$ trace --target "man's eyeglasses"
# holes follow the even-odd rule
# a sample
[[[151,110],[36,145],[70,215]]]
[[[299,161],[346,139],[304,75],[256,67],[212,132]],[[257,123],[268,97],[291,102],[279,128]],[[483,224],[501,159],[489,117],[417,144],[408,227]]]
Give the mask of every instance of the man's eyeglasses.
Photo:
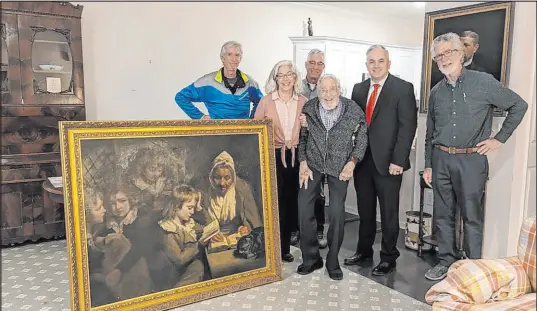
[[[276,75],[276,79],[282,80],[283,79],[286,77],[286,78],[290,79],[294,78],[296,74],[293,72],[289,72],[291,73],[283,74],[278,74]]]
[[[437,54],[434,58],[434,60],[438,62],[438,61],[443,59],[445,57],[449,58],[450,57],[451,57],[454,51],[459,51],[456,49],[450,49],[452,50],[447,50],[446,52],[439,54]]]
[[[323,68],[326,65],[322,62],[309,61],[308,63],[311,67],[315,67],[315,66]]]
[[[337,88],[330,88],[328,89],[321,89],[320,88],[319,93],[324,95],[325,94],[337,94],[338,92]]]

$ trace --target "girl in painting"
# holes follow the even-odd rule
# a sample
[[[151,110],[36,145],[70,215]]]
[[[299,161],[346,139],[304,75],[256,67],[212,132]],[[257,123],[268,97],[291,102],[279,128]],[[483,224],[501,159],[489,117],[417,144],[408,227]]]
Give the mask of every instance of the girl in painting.
[[[171,197],[171,201],[164,213],[164,218],[158,223],[162,231],[162,249],[167,262],[157,263],[161,267],[158,279],[159,290],[164,290],[182,286],[199,282],[203,280],[206,273],[206,260],[203,246],[207,243],[199,239],[204,228],[191,217],[197,212],[201,212],[201,193],[190,186],[186,185],[181,185],[174,188]]]
[[[263,224],[259,209],[253,197],[252,191],[249,185],[243,180],[236,176],[234,160],[228,152],[224,151],[213,160],[213,166],[209,175],[210,186],[208,200],[206,204],[209,213],[213,219],[219,221],[220,231],[212,240],[216,242],[223,241],[226,235],[237,234],[241,236],[247,235],[252,229],[262,226]]]

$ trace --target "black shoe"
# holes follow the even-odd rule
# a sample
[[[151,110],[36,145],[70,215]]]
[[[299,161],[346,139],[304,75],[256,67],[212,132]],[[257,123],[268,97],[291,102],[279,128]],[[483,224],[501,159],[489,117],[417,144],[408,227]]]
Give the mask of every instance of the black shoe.
[[[356,254],[348,258],[345,258],[344,260],[344,264],[347,265],[358,265],[364,262],[371,262],[373,261],[373,257],[371,256],[366,256],[360,253],[356,253]]]
[[[303,264],[299,265],[298,270],[297,268],[297,273],[302,275],[306,275],[311,273],[315,271],[316,270],[321,269],[323,266],[323,262],[322,258],[318,258],[317,262],[310,266],[306,266]]]
[[[327,270],[330,278],[333,280],[342,280],[343,278],[343,272],[339,269],[335,269],[337,270],[331,270],[333,271]]]
[[[282,260],[288,262],[293,262],[294,260],[294,256],[293,258],[292,254],[288,253],[283,255],[282,256]]]
[[[297,231],[291,233],[291,239],[290,244],[294,246],[298,244],[299,242],[299,232]]]
[[[372,270],[372,274],[376,276],[383,276],[388,274],[394,271],[396,264],[395,262],[389,262],[381,261],[379,265],[378,265]]]

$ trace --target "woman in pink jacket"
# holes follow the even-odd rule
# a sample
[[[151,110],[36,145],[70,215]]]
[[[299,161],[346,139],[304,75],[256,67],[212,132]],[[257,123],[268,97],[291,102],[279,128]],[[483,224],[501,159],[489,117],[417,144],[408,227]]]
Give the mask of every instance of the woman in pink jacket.
[[[298,222],[298,193],[299,185],[298,180],[299,166],[296,148],[299,140],[300,124],[299,117],[307,98],[301,95],[301,80],[300,75],[291,61],[285,60],[279,62],[274,66],[266,83],[265,90],[267,95],[262,98],[257,108],[254,118],[258,119],[269,118],[273,120],[277,179],[281,245],[282,260],[292,263],[294,259],[290,252],[290,244],[291,232]]]

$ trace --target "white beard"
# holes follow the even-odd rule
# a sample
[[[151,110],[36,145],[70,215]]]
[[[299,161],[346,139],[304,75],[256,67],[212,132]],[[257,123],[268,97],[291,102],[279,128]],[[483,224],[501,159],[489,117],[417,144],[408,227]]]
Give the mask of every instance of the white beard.
[[[450,66],[446,67],[439,66],[439,70],[440,70],[442,74],[447,75],[448,75],[454,72],[456,67],[455,64],[452,63]]]
[[[324,100],[320,98],[319,97],[321,105],[327,110],[331,110],[337,107],[337,101],[340,99],[334,99],[335,103],[333,106],[328,103]]]

